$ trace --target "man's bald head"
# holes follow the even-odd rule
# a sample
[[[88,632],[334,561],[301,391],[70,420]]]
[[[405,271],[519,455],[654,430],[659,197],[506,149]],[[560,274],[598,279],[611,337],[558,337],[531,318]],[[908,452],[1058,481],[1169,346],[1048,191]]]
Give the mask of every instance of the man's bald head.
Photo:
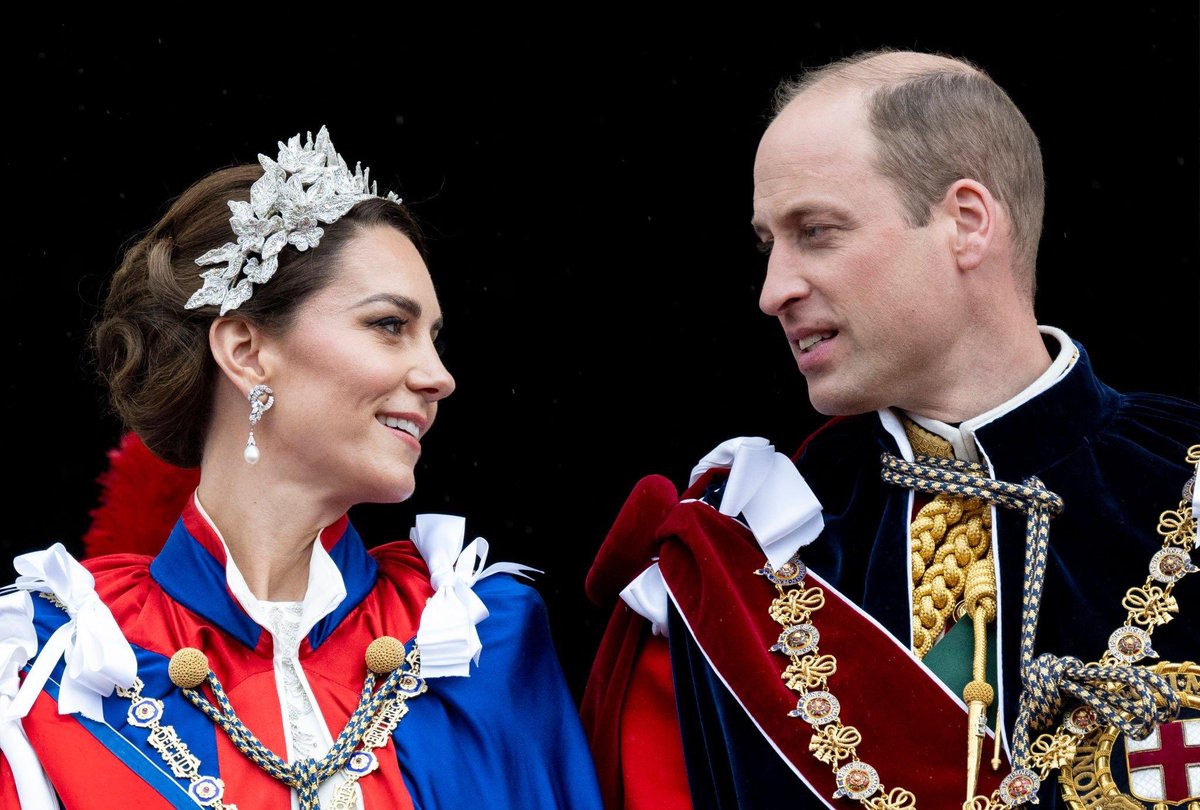
[[[808,72],[780,86],[776,93],[775,114],[780,114],[799,94],[861,92],[866,106],[871,132],[878,145],[878,170],[893,183],[903,202],[911,225],[920,227],[929,221],[931,207],[942,199],[950,185],[962,178],[980,181],[1001,202],[1011,219],[1015,280],[1032,298],[1035,287],[1034,271],[1044,208],[1044,178],[1040,146],[1029,124],[1006,93],[985,72],[966,61],[933,54],[897,51],[874,51],[845,59]]]

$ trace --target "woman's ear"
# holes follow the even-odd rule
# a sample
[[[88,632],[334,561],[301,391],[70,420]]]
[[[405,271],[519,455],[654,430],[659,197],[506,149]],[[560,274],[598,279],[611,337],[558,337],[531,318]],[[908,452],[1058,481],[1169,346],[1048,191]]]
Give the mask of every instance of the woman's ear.
[[[266,382],[267,370],[264,366],[263,347],[265,335],[261,328],[242,318],[218,317],[212,323],[209,330],[209,346],[216,362],[228,379],[232,381],[243,394],[247,394],[254,386]]]

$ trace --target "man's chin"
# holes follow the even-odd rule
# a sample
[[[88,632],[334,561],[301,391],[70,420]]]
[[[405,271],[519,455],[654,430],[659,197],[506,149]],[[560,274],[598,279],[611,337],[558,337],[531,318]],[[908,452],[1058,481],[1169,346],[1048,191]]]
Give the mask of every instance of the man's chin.
[[[876,406],[860,397],[851,396],[846,392],[829,392],[816,389],[810,385],[808,390],[810,403],[814,410],[823,415],[831,417],[842,416],[853,416],[878,410],[880,406]]]

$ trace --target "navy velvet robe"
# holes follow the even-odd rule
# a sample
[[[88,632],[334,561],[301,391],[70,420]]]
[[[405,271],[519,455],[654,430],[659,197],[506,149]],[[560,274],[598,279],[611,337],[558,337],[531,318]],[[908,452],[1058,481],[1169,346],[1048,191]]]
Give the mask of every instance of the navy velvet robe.
[[[1017,482],[1034,475],[1064,500],[1064,511],[1050,522],[1050,557],[1037,632],[1036,651],[1094,661],[1106,650],[1109,636],[1127,617],[1121,602],[1128,588],[1143,585],[1151,556],[1163,546],[1156,529],[1161,512],[1178,507],[1183,485],[1194,472],[1185,462],[1187,447],[1200,441],[1200,406],[1154,394],[1119,394],[1096,378],[1082,346],[1074,368],[1052,387],[977,431],[977,439],[994,467],[996,479]],[[910,638],[908,491],[881,481],[879,454],[900,452],[874,412],[832,424],[811,440],[797,464],[824,507],[825,534],[802,552],[804,562],[901,639]],[[672,605],[670,641],[676,696],[694,808],[823,807],[774,752],[712,671]],[[1025,547],[1023,514],[997,508],[1001,605],[1004,725],[1010,740],[1020,692],[1018,646]],[[1180,662],[1200,657],[1200,575],[1191,575],[1175,585],[1180,612],[1173,622],[1156,629],[1152,638],[1162,660]],[[1039,808],[1062,807],[1056,780],[1042,785]],[[904,785],[904,773],[888,773],[887,762],[876,762],[887,785]],[[912,707],[914,729],[919,728],[919,707]],[[1113,768],[1119,780],[1123,778],[1123,764]],[[840,695],[844,705],[855,697]]]

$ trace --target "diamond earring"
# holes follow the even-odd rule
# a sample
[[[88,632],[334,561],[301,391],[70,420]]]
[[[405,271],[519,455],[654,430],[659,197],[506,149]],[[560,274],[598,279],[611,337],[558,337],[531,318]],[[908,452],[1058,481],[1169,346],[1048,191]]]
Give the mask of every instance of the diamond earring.
[[[247,396],[250,403],[250,411],[249,420],[251,425],[247,442],[243,455],[246,462],[253,465],[260,460],[260,452],[257,447],[254,437],[253,428],[261,419],[264,413],[272,407],[274,402],[273,390],[269,387],[261,384],[253,387]],[[265,394],[266,400],[261,400]]]

